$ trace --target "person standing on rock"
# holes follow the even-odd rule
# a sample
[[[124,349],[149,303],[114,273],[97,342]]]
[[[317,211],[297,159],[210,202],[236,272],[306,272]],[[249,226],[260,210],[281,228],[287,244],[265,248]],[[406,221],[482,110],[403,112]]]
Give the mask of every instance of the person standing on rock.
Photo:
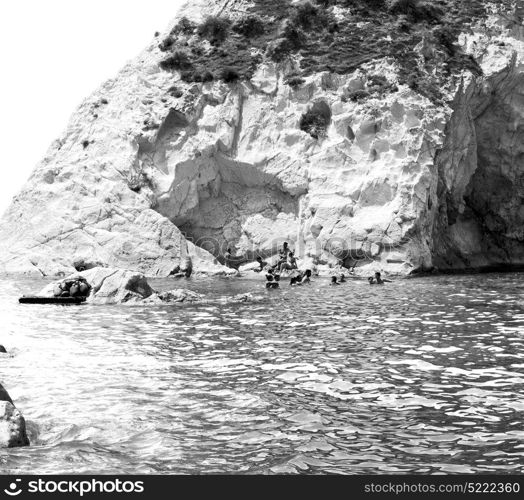
[[[181,241],[180,247],[181,251],[180,260],[184,263],[182,267],[178,266],[170,273],[170,276],[177,278],[185,277],[187,278],[191,277],[193,269],[192,259],[189,254],[188,248],[187,241]]]
[[[184,269],[184,274],[186,278],[190,278],[192,274],[193,268],[192,260],[190,256],[188,255],[186,255]]]
[[[231,268],[232,266],[232,253],[230,248],[228,248],[225,254],[225,263],[226,267]]]

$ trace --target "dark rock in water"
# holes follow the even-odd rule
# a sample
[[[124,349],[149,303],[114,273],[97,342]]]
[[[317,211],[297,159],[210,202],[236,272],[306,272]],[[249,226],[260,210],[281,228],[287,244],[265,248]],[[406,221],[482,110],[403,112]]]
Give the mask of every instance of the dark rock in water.
[[[91,291],[91,286],[84,277],[78,276],[73,279],[69,278],[62,281],[54,284],[53,289],[53,293],[54,297],[88,297]]]
[[[27,446],[30,444],[27,436],[26,429],[25,419],[19,411],[14,405],[12,400],[8,393],[0,383],[0,448],[9,448],[14,447]]]
[[[6,401],[11,403],[12,404],[14,403],[8,393],[0,383],[0,402]]]
[[[98,267],[72,276],[57,282],[47,285],[38,295],[45,297],[52,297],[59,293],[59,297],[72,297],[77,298],[85,296],[89,304],[112,304],[137,303],[153,294],[154,290],[149,285],[143,274],[137,272],[120,269]]]
[[[158,296],[162,301],[167,302],[196,302],[201,301],[203,297],[202,295],[192,291],[184,289],[177,289],[169,291],[163,292],[158,294]]]
[[[74,262],[73,265],[77,272],[81,272],[86,271],[92,269],[96,267],[104,267],[102,263],[100,262],[93,262],[87,261],[83,259],[81,259]]]
[[[0,345],[0,353],[7,353],[7,352],[4,346],[2,345]]]
[[[2,401],[0,404],[0,448],[8,448],[28,446],[30,444],[27,436],[25,419],[20,412],[10,401]]]

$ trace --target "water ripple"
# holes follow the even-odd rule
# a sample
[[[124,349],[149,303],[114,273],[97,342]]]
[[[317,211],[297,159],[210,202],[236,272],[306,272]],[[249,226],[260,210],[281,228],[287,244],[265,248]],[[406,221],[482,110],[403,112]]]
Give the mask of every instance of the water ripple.
[[[440,277],[399,281],[383,287],[371,287],[364,282],[351,282],[332,288],[323,279],[305,287],[266,292],[260,280],[207,280],[189,282],[192,288],[206,294],[233,295],[255,290],[267,297],[263,302],[253,304],[187,305],[136,307],[78,307],[20,306],[15,297],[42,287],[33,281],[5,282],[0,295],[0,314],[4,322],[0,340],[10,354],[0,356],[1,379],[25,415],[33,447],[0,451],[0,468],[5,473],[318,473],[524,473],[523,389],[524,385],[524,289],[520,275],[491,275]],[[172,282],[160,280],[153,285],[163,290],[172,287]]]

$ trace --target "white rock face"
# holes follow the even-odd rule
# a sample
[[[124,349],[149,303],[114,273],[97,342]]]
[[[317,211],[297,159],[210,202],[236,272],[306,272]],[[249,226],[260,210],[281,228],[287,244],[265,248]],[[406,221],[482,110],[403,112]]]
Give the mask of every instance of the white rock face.
[[[156,41],[80,106],[62,137],[51,148],[2,219],[0,230],[0,270],[50,275],[71,273],[81,265],[123,268],[153,276],[166,276],[190,254],[196,272],[229,272],[216,261],[228,248],[252,261],[256,253],[269,258],[283,241],[288,241],[300,259],[313,265],[357,264],[356,274],[379,270],[400,275],[434,267],[449,268],[524,262],[522,192],[522,104],[523,100],[522,27],[516,21],[504,26],[495,14],[490,21],[498,29],[463,35],[461,43],[481,61],[486,76],[475,79],[468,72],[460,89],[446,89],[456,99],[451,106],[436,106],[404,85],[382,97],[355,102],[347,98],[352,90],[365,89],[371,76],[387,76],[390,82],[397,82],[397,67],[385,60],[377,60],[348,75],[316,74],[296,89],[284,84],[286,68],[263,63],[250,82],[188,84],[158,66],[163,56]],[[331,117],[326,136],[316,139],[299,128],[301,116],[313,107]],[[229,6],[227,1],[197,1],[182,13],[195,20]],[[432,46],[425,41],[419,46],[422,59]],[[178,98],[170,90],[174,84],[183,94]],[[499,197],[500,189],[511,195]]]

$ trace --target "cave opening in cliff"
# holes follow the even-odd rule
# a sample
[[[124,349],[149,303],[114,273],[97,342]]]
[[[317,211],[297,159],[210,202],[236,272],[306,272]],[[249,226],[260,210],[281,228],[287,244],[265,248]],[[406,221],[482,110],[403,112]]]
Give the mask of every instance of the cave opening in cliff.
[[[470,135],[471,141],[453,188],[441,192],[445,197],[442,202],[446,208],[444,234],[446,242],[439,254],[444,260],[435,262],[445,268],[470,268],[492,270],[506,270],[520,268],[524,263],[524,172],[522,168],[524,157],[524,123],[522,119],[521,108],[524,97],[524,78],[518,77],[513,80],[509,77],[505,83],[506,87],[500,86],[495,90],[487,86],[474,96],[470,105],[472,110]]]
[[[289,238],[291,234],[281,231],[282,220],[289,222],[291,226],[298,217],[298,198],[285,191],[277,178],[262,171],[253,165],[237,161],[221,153],[216,153],[213,157],[201,162],[191,161],[178,165],[173,185],[169,195],[160,200],[155,209],[168,218],[178,227],[187,239],[222,260],[229,247],[237,257],[237,262],[254,260],[258,256],[266,257],[275,252],[284,239]]]

